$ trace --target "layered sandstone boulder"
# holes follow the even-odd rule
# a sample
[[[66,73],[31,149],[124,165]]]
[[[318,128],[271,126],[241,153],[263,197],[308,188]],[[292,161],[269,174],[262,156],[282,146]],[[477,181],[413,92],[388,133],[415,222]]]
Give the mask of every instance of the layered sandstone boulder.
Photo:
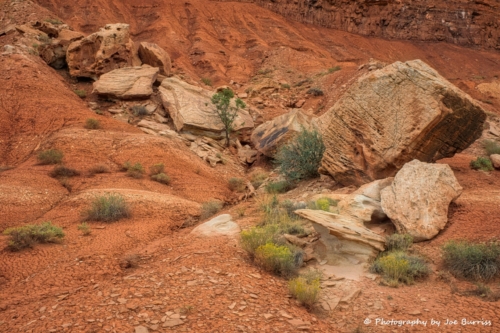
[[[153,85],[159,72],[158,68],[146,66],[140,67],[129,67],[117,69],[114,70],[102,75],[98,81],[94,82],[94,88],[93,93],[96,93],[100,95],[123,99],[129,99],[148,98],[153,92]]]
[[[41,57],[47,64],[54,68],[59,69],[63,68],[67,65],[66,60],[66,56],[67,50],[70,44],[85,37],[82,33],[73,31],[68,29],[62,29],[58,31],[57,38],[53,40],[49,43],[40,45],[38,50]]]
[[[130,37],[129,24],[109,24],[102,28],[97,32],[90,35],[69,45],[66,57],[71,77],[86,77],[95,79],[99,76],[103,74],[119,68],[128,67],[134,65],[134,54],[133,56],[134,45]]]
[[[466,148],[481,136],[483,124],[486,118],[484,111],[471,97],[447,81],[434,70],[420,60],[397,62],[363,76],[322,116],[315,120],[323,136],[326,149],[321,165],[320,172],[330,174],[335,180],[345,185],[366,183],[374,180],[393,176],[406,163],[414,159],[430,162],[446,157],[450,157]]]
[[[262,124],[254,130],[251,136],[251,140],[257,150],[268,157],[274,157],[278,148],[296,136],[303,128],[307,129],[311,129],[311,118],[304,114],[298,109],[294,109],[288,113],[284,114]]]
[[[169,76],[171,73],[171,61],[170,57],[167,52],[160,47],[154,43],[143,42],[139,44],[138,53],[139,57],[143,64],[149,65],[153,67],[158,67],[160,70],[160,74]]]
[[[394,224],[399,233],[407,233],[413,236],[415,241],[429,240],[438,234],[445,226],[448,220],[448,210],[450,203],[458,198],[462,194],[462,189],[449,166],[445,164],[431,164],[413,160],[405,165],[396,175],[392,184],[381,191],[381,204],[384,211]]]
[[[164,108],[169,114],[173,121],[175,128],[178,132],[186,132],[197,135],[202,135],[214,138],[222,138],[222,134],[224,127],[216,113],[214,105],[211,102],[211,96],[215,93],[199,87],[191,85],[174,77],[164,78],[159,89],[160,95]],[[254,122],[247,110],[239,110],[233,125],[233,131],[236,131],[254,128]]]

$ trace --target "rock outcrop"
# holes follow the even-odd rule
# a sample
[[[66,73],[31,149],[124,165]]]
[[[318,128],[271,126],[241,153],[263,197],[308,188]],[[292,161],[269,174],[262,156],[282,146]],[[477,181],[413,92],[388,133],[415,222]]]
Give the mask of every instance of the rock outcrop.
[[[138,51],[138,55],[143,64],[149,65],[153,67],[158,67],[160,70],[160,74],[169,76],[171,73],[171,61],[170,57],[166,51],[165,51],[155,43],[142,42],[139,46]]]
[[[482,83],[477,86],[477,90],[478,90],[489,98],[494,98],[498,100],[500,100],[500,80],[495,80],[489,83]]]
[[[241,230],[238,224],[232,221],[232,217],[228,214],[224,214],[211,219],[211,220],[200,225],[190,232],[195,235],[208,237],[219,236],[230,236],[238,234]]]
[[[123,99],[127,99],[148,98],[153,92],[153,85],[159,72],[158,68],[146,66],[140,67],[127,67],[114,70],[102,75],[98,81],[94,82],[94,88],[93,93],[96,93],[100,95]]]
[[[268,157],[273,157],[280,146],[287,143],[291,139],[295,137],[303,128],[310,129],[311,127],[311,118],[304,114],[298,109],[294,109],[288,113],[284,114],[262,124],[254,130],[251,136],[251,140],[257,150]]]
[[[320,172],[329,174],[337,181],[345,185],[366,183],[376,179],[391,177],[406,163],[414,159],[430,162],[446,157],[450,157],[466,148],[480,136],[486,115],[479,105],[469,96],[447,81],[434,70],[420,60],[397,62],[367,74],[357,80],[329,111],[315,121],[323,137],[326,149],[321,165]]]
[[[308,0],[253,0],[252,2],[271,10],[287,18],[305,23],[317,25],[367,36],[383,37],[389,39],[400,39],[430,41],[444,41],[465,46],[480,46],[485,48],[500,49],[500,27],[498,23],[500,8],[499,3],[494,0],[470,1],[463,0],[441,1],[430,2],[421,0],[411,1],[357,1],[335,0],[314,1]],[[241,2],[249,2],[249,0],[237,0]]]
[[[211,101],[211,97],[214,93],[199,87],[191,85],[174,77],[164,78],[159,89],[161,99],[164,107],[172,119],[176,130],[214,138],[222,138],[222,134],[224,127],[217,115],[214,107]],[[234,122],[234,131],[254,128],[254,124],[253,120],[247,110],[240,110]]]
[[[80,40],[74,42],[69,45],[67,52],[67,61],[71,77],[86,77],[95,79],[103,74],[119,68],[128,67],[139,63],[134,63],[134,45],[130,37],[129,24],[108,24],[98,32],[92,34]]]
[[[57,34],[57,38],[48,43],[40,45],[38,50],[41,57],[47,64],[56,69],[60,69],[67,65],[66,60],[66,55],[68,47],[71,43],[84,38],[85,36],[81,33],[66,29],[61,29]]]
[[[438,234],[445,226],[448,220],[448,210],[450,203],[458,198],[462,192],[462,188],[456,179],[450,167],[445,164],[429,164],[415,160],[408,163],[397,173],[392,184],[381,191],[381,203],[384,211],[394,224],[399,233],[407,233],[413,236],[415,241],[429,240]]]

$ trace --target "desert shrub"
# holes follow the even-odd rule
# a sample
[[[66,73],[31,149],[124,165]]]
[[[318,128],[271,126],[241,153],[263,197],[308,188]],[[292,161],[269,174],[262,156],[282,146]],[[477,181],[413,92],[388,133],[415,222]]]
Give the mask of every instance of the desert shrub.
[[[137,117],[144,116],[148,115],[149,113],[145,106],[141,105],[135,105],[131,107],[132,114]]]
[[[87,129],[97,129],[101,128],[101,126],[99,120],[92,118],[88,118],[85,123],[85,126],[83,126]]]
[[[265,187],[267,193],[272,194],[284,193],[292,189],[293,188],[293,184],[292,184],[288,181],[278,181],[276,182],[269,182]]]
[[[75,94],[79,97],[83,99],[84,98],[87,96],[87,92],[84,90],[76,89],[78,90],[74,90]]]
[[[229,188],[232,191],[242,192],[245,190],[246,186],[245,180],[241,178],[232,178],[228,180]]]
[[[288,84],[281,84],[281,87],[284,89],[289,89],[292,87]]]
[[[283,146],[279,149],[276,156],[276,160],[279,165],[279,171],[287,180],[296,181],[303,179],[312,178],[319,176],[318,170],[325,148],[322,137],[317,130],[313,130],[309,131],[303,128],[302,130],[293,142]]]
[[[251,182],[252,186],[256,189],[262,185],[264,181],[268,178],[268,175],[265,173],[261,172],[257,172],[257,173],[252,174],[250,182]]]
[[[485,149],[488,155],[496,154],[500,154],[500,145],[498,142],[491,140],[485,140],[483,143]]]
[[[285,246],[279,246],[272,243],[268,243],[258,247],[255,252],[255,260],[257,264],[266,270],[273,273],[285,276],[290,276],[295,272],[297,268],[293,254],[289,247]]]
[[[475,280],[488,280],[496,276],[500,273],[500,245],[494,242],[486,243],[472,243],[465,241],[448,241],[443,247],[443,256],[444,264],[452,274],[458,277]]]
[[[10,238],[8,246],[11,251],[18,251],[24,248],[31,247],[37,243],[54,243],[58,242],[64,237],[64,233],[61,228],[53,225],[49,222],[45,222],[39,225],[34,224],[25,226],[6,229],[3,233],[6,235],[10,236]]]
[[[110,172],[109,168],[105,165],[100,164],[102,165],[97,165],[90,168],[89,171],[89,175],[93,176],[93,175],[97,174],[108,173]]]
[[[54,178],[61,178],[59,177],[67,178],[76,176],[80,176],[80,172],[74,169],[66,167],[61,165],[62,166],[57,166],[50,172],[50,176]]]
[[[475,170],[489,171],[493,171],[494,169],[492,163],[490,159],[486,157],[479,157],[475,160],[472,160],[470,163],[470,167]]]
[[[40,164],[42,165],[57,164],[61,163],[63,158],[63,154],[61,151],[54,149],[50,149],[38,153],[37,158]]]
[[[135,163],[135,164],[130,166],[127,170],[127,176],[138,179],[142,178],[144,175],[145,171],[143,167],[140,163]]]
[[[205,78],[201,78],[201,81],[207,86],[212,86],[212,82],[210,78],[209,78],[203,77]]]
[[[401,251],[393,251],[384,253],[375,260],[371,267],[371,271],[382,275],[384,280],[389,286],[396,287],[402,282],[408,284],[412,284],[416,278],[426,276],[430,273],[430,269],[423,259],[417,256],[413,256]]]
[[[256,251],[259,247],[269,243],[275,243],[277,239],[275,239],[279,229],[278,225],[267,225],[263,227],[254,227],[248,230],[241,231],[241,243],[244,250],[248,252],[251,257],[254,257]]]
[[[94,198],[91,204],[91,208],[84,212],[84,219],[87,221],[98,221],[111,222],[126,218],[130,216],[130,210],[126,201],[121,195],[117,194],[108,194]]]
[[[84,222],[78,226],[78,230],[80,230],[84,236],[87,236],[91,234],[91,230],[89,226],[86,222]]]
[[[158,163],[154,165],[149,167],[150,175],[151,176],[157,175],[165,172],[165,167],[163,163]]]
[[[396,250],[397,251],[405,251],[409,249],[412,245],[413,243],[413,238],[411,235],[407,234],[397,234],[397,233],[387,237],[386,240],[387,250],[390,251]]]
[[[315,87],[311,88],[307,91],[307,94],[310,94],[314,96],[322,96],[324,95],[323,91],[319,88]]]
[[[160,173],[151,176],[151,179],[157,182],[167,185],[170,183],[170,177],[164,173]]]
[[[336,66],[328,69],[328,73],[333,73],[342,69],[341,68],[340,66]]]
[[[221,201],[217,200],[212,200],[202,204],[201,215],[201,219],[206,219],[216,214],[223,208],[223,204]]]
[[[290,294],[300,302],[300,303],[309,308],[313,306],[317,301],[319,297],[320,288],[320,284],[321,272],[311,270],[291,280],[290,280],[288,285]]]

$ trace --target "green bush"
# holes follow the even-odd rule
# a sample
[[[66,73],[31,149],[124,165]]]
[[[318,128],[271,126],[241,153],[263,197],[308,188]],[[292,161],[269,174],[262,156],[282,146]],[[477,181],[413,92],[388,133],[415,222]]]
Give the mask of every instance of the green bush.
[[[244,179],[240,178],[232,178],[228,180],[229,188],[231,191],[244,192],[246,187],[246,184]]]
[[[135,163],[135,164],[128,167],[127,172],[127,176],[138,179],[142,178],[144,175],[145,171],[143,167],[140,163]]]
[[[496,154],[500,154],[500,145],[498,142],[491,140],[485,140],[483,144],[486,151],[488,155]]]
[[[45,222],[40,225],[28,225],[20,227],[6,229],[2,234],[10,236],[10,240],[8,246],[11,251],[18,251],[24,248],[31,247],[38,243],[54,243],[58,242],[64,237],[64,233],[61,228],[53,225],[49,222]]]
[[[444,264],[452,274],[458,277],[474,280],[489,280],[496,276],[500,273],[500,246],[497,242],[483,243],[472,243],[465,241],[448,241],[443,247],[443,256]]]
[[[164,173],[160,173],[151,176],[151,179],[157,182],[167,185],[170,183],[170,177]]]
[[[423,259],[419,257],[410,255],[401,251],[391,251],[380,255],[375,261],[371,267],[371,271],[382,275],[385,281],[389,286],[396,287],[402,282],[408,284],[412,284],[416,278],[426,276],[430,273],[430,269]]]
[[[273,273],[285,276],[291,276],[297,269],[295,262],[294,256],[292,252],[289,247],[285,246],[279,246],[272,243],[268,243],[258,247],[255,252],[255,260],[257,264],[266,270]]]
[[[80,176],[80,172],[74,169],[63,166],[57,166],[51,171],[50,176],[54,178],[61,178],[59,177],[67,178],[76,176]]]
[[[307,91],[307,94],[310,94],[314,96],[322,96],[324,95],[323,91],[319,88],[315,87],[311,88]]]
[[[303,129],[292,143],[282,146],[277,153],[276,160],[279,165],[279,171],[287,180],[296,181],[309,178],[313,178],[319,176],[318,170],[325,148],[321,135],[315,130],[310,131]]]
[[[293,184],[292,184],[288,181],[279,181],[277,182],[269,182],[265,187],[267,193],[272,194],[284,193],[292,189],[293,188]]]
[[[86,222],[84,222],[78,226],[78,230],[80,230],[84,236],[87,236],[91,234],[91,230],[89,226]]]
[[[119,220],[123,218],[131,217],[130,210],[125,200],[121,195],[117,194],[108,194],[96,197],[91,204],[91,208],[84,212],[84,219],[87,221],[98,221],[111,222]]]
[[[221,201],[217,200],[212,200],[202,204],[201,215],[201,219],[206,219],[216,214],[223,208],[223,204]]]
[[[99,120],[92,118],[88,118],[86,121],[85,126],[83,126],[87,129],[97,129],[101,128],[101,126]]]
[[[387,237],[386,240],[387,250],[390,251],[396,250],[399,251],[405,251],[409,249],[412,245],[413,243],[413,238],[411,235],[407,234],[397,234],[397,233]]]
[[[38,153],[37,158],[40,164],[42,165],[57,164],[61,163],[63,158],[63,154],[61,151],[54,149],[50,149]]]
[[[87,92],[85,90],[81,90],[77,89],[78,90],[74,90],[75,94],[79,97],[83,99],[84,98],[87,96]]]
[[[486,157],[479,157],[475,160],[472,160],[470,163],[470,167],[475,170],[489,171],[493,171],[494,169],[492,163],[490,159]]]
[[[151,176],[157,175],[165,172],[165,168],[163,163],[158,163],[154,165],[149,167],[150,175]]]
[[[259,247],[269,243],[275,243],[278,232],[279,226],[275,224],[273,225],[267,225],[263,227],[254,227],[248,230],[241,231],[241,240],[242,248],[249,253],[249,255],[253,258],[257,249]]]
[[[296,278],[289,281],[289,290],[290,294],[306,307],[311,308],[317,301],[319,297],[320,289],[320,284],[321,272],[317,271],[309,271]]]

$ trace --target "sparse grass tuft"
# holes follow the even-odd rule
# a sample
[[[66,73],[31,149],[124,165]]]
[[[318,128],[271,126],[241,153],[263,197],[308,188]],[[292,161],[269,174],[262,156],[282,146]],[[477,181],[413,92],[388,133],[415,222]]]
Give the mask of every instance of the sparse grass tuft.
[[[38,153],[37,157],[40,165],[58,164],[61,163],[63,158],[63,154],[61,151],[54,149],[50,149]]]
[[[137,179],[143,178],[145,171],[143,167],[140,163],[135,163],[134,165],[130,165],[127,170],[127,176]]]
[[[390,251],[392,252],[383,253],[376,259],[371,268],[371,271],[382,275],[385,283],[392,287],[397,287],[401,281],[406,284],[412,284],[416,278],[426,276],[430,273],[430,269],[423,259],[417,256],[410,255],[402,251]]]
[[[99,120],[92,118],[88,118],[86,121],[85,126],[83,126],[87,129],[97,129],[101,128],[101,126]]]
[[[315,96],[323,96],[324,94],[324,93],[320,88],[314,87],[312,88],[311,88],[307,91],[307,95],[308,94]]]
[[[267,193],[272,194],[283,193],[287,192],[293,188],[293,186],[290,182],[286,181],[280,181],[276,182],[271,182],[267,184],[265,188]]]
[[[155,181],[166,185],[170,184],[170,177],[164,173],[160,173],[151,176],[151,179]]]
[[[202,80],[201,81],[207,86],[212,86],[212,80],[209,78],[205,77],[200,79]]]
[[[284,89],[289,89],[292,87],[288,84],[281,84],[281,87]]]
[[[333,73],[342,69],[341,68],[340,66],[336,66],[328,69],[328,73]]]
[[[74,169],[66,167],[61,165],[62,166],[57,166],[51,171],[50,176],[54,178],[67,178],[76,176],[80,176],[80,172]]]
[[[472,160],[470,163],[470,167],[475,170],[489,171],[493,171],[494,169],[492,163],[490,159],[486,157],[479,157],[475,160]]]
[[[289,281],[289,291],[291,295],[295,298],[302,304],[308,308],[311,308],[317,301],[319,297],[320,290],[320,286],[321,272],[319,271],[310,270],[302,274],[298,277]]]
[[[135,106],[131,107],[132,114],[137,117],[145,116],[149,114],[145,106],[139,105],[133,105]]]
[[[79,97],[83,99],[84,98],[87,96],[87,92],[84,90],[76,89],[78,90],[74,90],[75,94]]]
[[[202,204],[201,217],[203,220],[208,218],[216,214],[223,208],[223,204],[221,201],[217,200],[212,200]]]
[[[108,173],[110,172],[109,168],[105,165],[100,164],[100,165],[93,166],[93,167],[89,169],[89,174],[90,176],[94,176],[96,174]]]
[[[485,149],[488,155],[496,154],[500,154],[500,145],[498,142],[491,140],[485,140],[483,143]]]
[[[2,234],[10,236],[10,240],[8,246],[9,249],[13,251],[18,251],[25,248],[33,246],[38,243],[57,243],[64,237],[64,233],[61,228],[53,225],[49,222],[45,222],[39,225],[34,224],[25,226],[6,229]]]
[[[251,175],[251,182],[252,186],[256,189],[259,188],[268,177],[268,174],[263,172],[257,172]]]
[[[151,176],[157,175],[165,172],[165,167],[163,163],[158,163],[154,165],[149,167],[150,175]]]
[[[445,265],[454,276],[472,280],[489,280],[500,274],[500,246],[497,242],[483,243],[473,243],[465,241],[448,241],[443,247],[443,259]]]
[[[96,197],[91,204],[91,208],[84,212],[84,221],[98,221],[111,222],[119,220],[123,218],[131,217],[130,210],[125,200],[121,195],[117,194],[108,194]]]
[[[229,189],[232,191],[240,192],[244,192],[246,187],[245,180],[241,178],[232,178],[228,180],[229,185]]]
[[[409,249],[412,245],[413,243],[413,238],[411,235],[407,234],[395,234],[391,235],[386,238],[387,250],[390,251],[405,251]]]
[[[91,230],[89,226],[86,222],[84,222],[78,226],[78,230],[80,230],[84,236],[87,236],[91,234]]]

